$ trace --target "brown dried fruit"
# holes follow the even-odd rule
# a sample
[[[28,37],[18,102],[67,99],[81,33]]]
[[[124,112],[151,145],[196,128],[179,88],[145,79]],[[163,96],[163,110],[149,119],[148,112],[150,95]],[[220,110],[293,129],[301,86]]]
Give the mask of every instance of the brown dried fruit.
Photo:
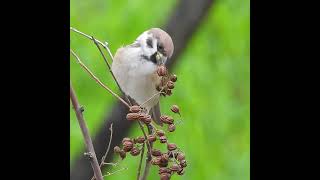
[[[125,152],[129,152],[133,147],[133,143],[130,141],[125,141],[123,144],[123,149]]]
[[[157,138],[156,137],[155,135],[148,135],[148,141],[151,142],[155,142]]]
[[[144,139],[145,141],[144,136],[140,136],[135,139],[134,140],[135,143],[140,143],[140,144],[144,143]]]
[[[161,161],[163,162],[167,162],[169,159],[169,155],[165,153],[161,155]]]
[[[176,173],[179,175],[183,175],[185,171],[184,171],[183,167],[181,170]]]
[[[136,156],[140,154],[140,150],[136,147],[133,147],[130,152],[130,153],[132,156]]]
[[[166,91],[166,95],[171,96],[172,94],[172,90],[171,89],[167,89]]]
[[[132,106],[131,106],[129,111],[133,113],[137,113],[141,111],[141,110],[140,106],[134,105]]]
[[[161,91],[161,87],[160,86],[156,86],[156,90],[160,92]]]
[[[124,139],[123,137],[122,143],[124,143],[126,141],[133,142],[131,138],[125,137]]]
[[[171,124],[175,121],[174,120],[172,117],[165,115],[161,115],[163,116],[160,116],[161,123],[162,122],[166,124]]]
[[[138,120],[140,117],[139,113],[129,113],[126,115],[126,119],[130,121],[133,120]]]
[[[157,70],[157,74],[160,76],[165,76],[167,74],[167,70],[165,66],[164,65],[160,65],[162,66],[159,66]]]
[[[151,164],[154,165],[158,165],[162,162],[161,161],[160,157],[153,157],[151,160]]]
[[[173,75],[171,75],[170,79],[171,81],[176,82],[177,81],[177,77],[174,73]]]
[[[163,162],[162,160],[158,166],[161,167],[167,167],[168,165],[168,161]]]
[[[174,89],[174,82],[170,81],[167,82],[167,87],[170,89]]]
[[[187,166],[187,164],[186,160],[181,160],[180,163],[181,167],[183,167],[183,168]]]
[[[160,176],[160,180],[169,180],[171,175],[168,173],[161,173]]]
[[[167,142],[167,138],[165,136],[161,136],[159,137],[160,143],[166,143]]]
[[[170,151],[174,151],[173,150],[177,149],[177,148],[176,144],[172,143],[168,143],[167,145],[167,149]]]
[[[145,124],[150,124],[152,120],[151,115],[146,115],[146,116],[143,121]]]
[[[152,149],[151,152],[152,155],[155,156],[161,156],[161,154],[162,154],[160,150],[156,149]]]
[[[157,130],[156,133],[158,136],[164,136],[165,134],[163,130]]]
[[[175,163],[170,167],[171,171],[176,172],[180,171],[182,168],[177,164]]]
[[[174,124],[170,124],[168,127],[168,131],[171,132],[175,131],[176,128]]]
[[[184,160],[185,159],[185,155],[183,153],[179,152],[176,157],[177,160],[180,161]]]
[[[116,153],[120,153],[121,150],[119,146],[115,146],[114,149],[115,154]]]
[[[177,113],[179,114],[180,112],[179,107],[176,105],[172,105],[171,110],[172,112]]]
[[[159,174],[165,173],[169,173],[170,175],[171,171],[169,168],[165,167],[160,167],[159,170]]]
[[[126,156],[126,152],[123,150],[121,150],[119,154],[122,159],[124,159]]]

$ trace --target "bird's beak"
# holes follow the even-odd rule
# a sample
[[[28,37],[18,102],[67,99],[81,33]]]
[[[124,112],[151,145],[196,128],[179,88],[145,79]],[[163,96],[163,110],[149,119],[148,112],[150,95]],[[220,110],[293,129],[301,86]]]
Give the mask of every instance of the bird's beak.
[[[156,60],[158,65],[163,65],[164,63],[164,57],[161,53],[157,52],[156,56]]]

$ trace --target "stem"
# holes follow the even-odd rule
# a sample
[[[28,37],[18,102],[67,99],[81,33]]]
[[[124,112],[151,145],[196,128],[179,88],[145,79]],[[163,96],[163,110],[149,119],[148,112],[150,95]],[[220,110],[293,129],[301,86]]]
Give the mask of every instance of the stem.
[[[77,119],[83,135],[85,141],[86,149],[86,150],[89,154],[89,160],[91,164],[92,168],[94,172],[94,175],[97,180],[103,180],[103,179],[99,164],[98,163],[94,149],[91,138],[90,139],[89,131],[87,127],[82,113],[83,109],[82,108],[79,104],[78,100],[72,87],[71,82],[70,83],[70,96],[76,115]]]
[[[127,101],[130,105],[131,107],[131,103],[129,99],[125,93],[124,93],[119,84],[113,73],[111,69],[111,67],[105,56],[100,47],[97,40],[92,36],[91,38],[98,49],[104,60],[107,65],[108,69],[117,85],[119,89],[126,98]],[[109,49],[108,50],[109,54],[112,59],[113,62],[113,57]]]
[[[85,69],[96,82],[101,86],[108,91],[114,96],[117,98],[124,104],[129,108],[130,108],[129,104],[125,101],[119,96],[115,93],[109,88],[100,81],[89,69],[89,68],[86,67],[82,62],[78,56],[70,49],[70,51],[75,58],[76,58],[78,62],[81,66],[81,67]]]
[[[100,168],[104,165],[109,164],[113,165],[113,162],[112,164],[110,163],[105,163],[105,160],[110,149],[112,139],[113,133],[113,123],[111,124],[109,129],[111,134],[110,133],[110,138],[107,149],[106,153],[104,155],[101,160],[100,164]],[[96,179],[95,178],[94,175],[91,179],[92,180]]]
[[[142,165],[142,162],[144,154],[145,143],[143,143],[141,154],[139,165],[137,173],[137,180],[141,179],[140,178],[141,169]]]
[[[143,175],[141,179],[142,180],[146,180],[151,166],[151,161],[152,157],[151,155],[151,151],[148,152],[148,157],[147,157],[145,166]],[[148,130],[149,135],[150,134],[152,133],[150,128],[151,127],[147,126]],[[152,147],[153,143],[150,143],[150,147],[152,150]]]

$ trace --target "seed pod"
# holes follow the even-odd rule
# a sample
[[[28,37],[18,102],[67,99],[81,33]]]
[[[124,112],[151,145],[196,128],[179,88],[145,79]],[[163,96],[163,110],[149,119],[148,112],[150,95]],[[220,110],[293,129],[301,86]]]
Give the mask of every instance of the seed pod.
[[[176,172],[180,171],[182,169],[178,164],[174,163],[175,164],[172,164],[171,168],[170,166],[171,171]]]
[[[161,91],[161,87],[158,85],[157,87],[156,85],[156,90],[160,92]]]
[[[176,82],[177,81],[177,77],[174,73],[173,75],[171,75],[170,79],[171,81]]]
[[[129,152],[133,147],[133,143],[129,141],[125,141],[123,144],[123,149],[125,152]]]
[[[144,136],[140,136],[135,139],[135,143],[140,143],[140,144],[144,143],[145,139]]]
[[[132,139],[131,139],[127,137],[125,137],[124,139],[123,137],[122,143],[124,143],[126,141],[133,142]]]
[[[121,150],[119,146],[115,146],[114,149],[115,154],[116,153],[120,153]]]
[[[183,175],[185,171],[184,171],[183,167],[181,170],[176,173],[179,175]]]
[[[160,157],[155,157],[151,159],[151,164],[154,165],[158,165],[162,162],[161,161]]]
[[[161,136],[159,137],[160,143],[166,143],[167,142],[167,138],[165,136]]]
[[[160,167],[159,170],[159,174],[165,173],[169,173],[170,175],[171,171],[169,168],[165,167]]]
[[[181,160],[180,162],[180,166],[184,168],[185,166],[186,168],[187,164],[186,160]]]
[[[164,123],[168,122],[167,121],[168,116],[167,115],[164,115],[160,116],[160,121]]]
[[[139,115],[138,113],[129,113],[126,115],[126,119],[130,121],[133,120],[138,120],[140,116]]]
[[[157,70],[157,74],[160,76],[165,76],[167,74],[167,70],[165,66],[164,65],[160,65],[162,66],[159,66]]]
[[[177,148],[176,144],[172,143],[168,143],[167,145],[167,149],[170,151],[174,151],[173,150],[177,149]]]
[[[134,105],[132,106],[131,106],[129,111],[133,113],[137,113],[141,111],[141,110],[140,106]]]
[[[162,167],[167,167],[168,165],[168,161],[162,162],[164,161],[160,161],[160,164],[157,166]]]
[[[152,155],[155,156],[161,156],[161,154],[162,154],[160,150],[156,149],[152,149],[151,152]]]
[[[160,176],[160,180],[169,180],[171,175],[168,173],[161,173]]]
[[[147,114],[143,113],[139,113],[139,119],[143,121],[145,121],[146,118],[147,120]]]
[[[179,152],[177,155],[176,159],[179,161],[181,161],[185,159],[185,155],[183,153]]]
[[[132,156],[136,156],[140,154],[140,150],[136,147],[133,147],[130,152],[130,153]]]
[[[151,142],[155,142],[157,138],[156,137],[155,135],[148,135],[148,141]]]
[[[167,122],[167,124],[173,124],[174,120],[172,117],[168,116],[166,120]]]
[[[169,155],[165,153],[161,155],[161,162],[167,162],[169,159]]]
[[[174,120],[172,117],[165,115],[161,116],[160,117],[161,122],[162,122],[166,124],[171,124],[175,121]]]
[[[164,131],[160,130],[157,130],[156,133],[158,136],[164,136],[165,135]]]
[[[170,89],[174,89],[174,82],[170,81],[167,82],[167,87]]]
[[[171,89],[167,89],[166,91],[166,95],[171,96],[172,94],[172,90]]]
[[[176,128],[174,124],[170,124],[168,127],[168,131],[171,132],[175,131]]]
[[[176,105],[172,105],[171,110],[172,112],[180,114],[180,111],[178,106]]]
[[[123,160],[126,156],[126,152],[123,150],[121,150],[119,154],[122,159]]]
[[[150,124],[152,120],[151,115],[146,115],[146,116],[143,121],[145,124]]]

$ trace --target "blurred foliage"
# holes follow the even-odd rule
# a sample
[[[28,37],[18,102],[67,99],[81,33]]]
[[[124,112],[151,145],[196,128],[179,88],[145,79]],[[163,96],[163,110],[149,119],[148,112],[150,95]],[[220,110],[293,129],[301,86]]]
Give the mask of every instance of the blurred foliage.
[[[185,152],[188,163],[185,175],[181,177],[176,175],[171,179],[204,179],[237,180],[250,179],[250,85],[250,11],[249,0],[216,0],[214,4],[206,18],[197,30],[184,52],[180,57],[173,72],[178,75],[178,81],[174,90],[173,96],[161,99],[162,113],[171,114],[169,107],[173,104],[178,104],[181,110],[183,123],[179,124],[174,134],[168,136],[170,142],[174,142]],[[96,1],[71,0],[71,26],[91,35],[100,40],[109,42],[112,53],[122,45],[131,43],[142,32],[152,27],[160,27],[164,25],[177,4],[177,1],[170,0],[154,1],[145,0],[115,1],[102,0]],[[86,108],[84,113],[92,138],[102,124],[102,120],[111,108],[116,100],[87,75],[70,55],[71,80],[80,102]],[[99,78],[113,89],[118,92],[116,87],[97,49],[91,41],[71,31],[71,48],[79,55],[82,60]],[[71,166],[75,158],[83,153],[83,139],[73,111],[70,104],[70,143]],[[127,156],[120,166],[111,170],[116,170],[123,166],[129,169],[113,175],[107,179],[135,179],[139,158]],[[130,133],[132,137],[142,135],[137,125]],[[150,174],[150,179],[158,179],[156,168],[152,167]]]

